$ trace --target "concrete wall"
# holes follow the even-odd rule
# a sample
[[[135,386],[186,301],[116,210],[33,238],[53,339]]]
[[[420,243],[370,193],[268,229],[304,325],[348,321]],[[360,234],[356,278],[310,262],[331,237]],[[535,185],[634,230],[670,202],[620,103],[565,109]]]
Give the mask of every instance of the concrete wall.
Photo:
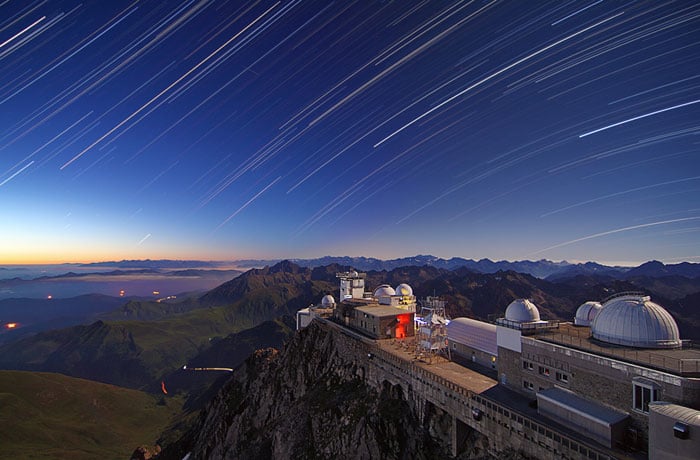
[[[498,361],[492,358],[497,358],[491,354],[482,351],[458,342],[448,339],[448,345],[452,353],[456,353],[463,358],[477,363],[486,367],[494,367]]]
[[[533,370],[527,370],[513,366],[513,370],[517,369],[521,374],[520,378],[532,380],[535,384],[535,389],[548,388],[556,384],[589,398],[630,414],[630,427],[637,432],[636,447],[645,451],[647,447],[648,415],[635,410],[633,406],[633,380],[640,379],[650,382],[659,387],[661,400],[689,406],[700,404],[700,399],[696,399],[700,385],[700,380],[684,378],[611,359],[528,338],[523,338],[522,359],[533,363]],[[564,383],[556,380],[556,371],[567,374],[568,382]],[[550,369],[548,377],[539,372],[540,365]],[[633,443],[635,437],[631,437],[625,442]]]
[[[682,422],[686,423],[689,427],[689,435],[688,439],[680,439],[674,436],[673,431],[674,424],[679,421],[679,417],[675,417],[672,411],[667,411],[664,406],[650,405],[649,423],[650,427],[649,442],[649,458],[653,460],[686,460],[697,459],[700,455],[700,412],[696,412],[695,416],[680,417]]]

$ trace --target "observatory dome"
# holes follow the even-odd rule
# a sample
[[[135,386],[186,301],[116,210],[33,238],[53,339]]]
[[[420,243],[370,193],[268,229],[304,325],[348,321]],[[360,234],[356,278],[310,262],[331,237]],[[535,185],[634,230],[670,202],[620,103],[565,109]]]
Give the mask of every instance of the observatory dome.
[[[662,307],[651,301],[649,296],[637,295],[626,295],[614,298],[605,303],[600,311],[594,319],[591,327],[592,337],[601,341],[626,346],[644,348],[675,348],[681,345],[677,324],[671,315]]]
[[[589,326],[592,324],[594,317],[598,314],[602,307],[602,305],[598,302],[592,301],[588,301],[583,304],[577,309],[574,321],[574,324],[578,326]]]
[[[540,321],[539,311],[534,303],[526,299],[516,299],[508,305],[505,314],[505,320],[521,323],[525,323],[537,321]]]
[[[382,285],[380,285],[374,292],[373,297],[379,299],[377,298],[396,295],[396,293],[394,289],[390,286],[386,284]]]
[[[325,308],[333,308],[335,304],[335,300],[332,295],[328,294],[323,297],[321,301],[321,305]]]
[[[406,296],[411,296],[413,295],[413,291],[410,285],[406,284],[407,283],[402,283],[397,286],[395,291],[397,295]]]

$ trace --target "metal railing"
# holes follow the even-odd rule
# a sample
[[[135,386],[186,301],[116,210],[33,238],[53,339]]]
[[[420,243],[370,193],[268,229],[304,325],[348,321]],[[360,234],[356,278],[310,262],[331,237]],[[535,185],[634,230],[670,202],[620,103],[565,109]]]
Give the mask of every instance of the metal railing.
[[[618,358],[632,363],[639,364],[685,376],[693,376],[700,373],[700,358],[682,358],[669,356],[665,354],[644,349],[605,347],[596,344],[590,340],[590,329],[575,330],[569,330],[566,334],[553,331],[542,333],[538,338],[551,342],[568,345],[583,351],[592,352],[599,355],[614,358]],[[683,341],[683,348],[687,349],[695,347],[688,341]]]

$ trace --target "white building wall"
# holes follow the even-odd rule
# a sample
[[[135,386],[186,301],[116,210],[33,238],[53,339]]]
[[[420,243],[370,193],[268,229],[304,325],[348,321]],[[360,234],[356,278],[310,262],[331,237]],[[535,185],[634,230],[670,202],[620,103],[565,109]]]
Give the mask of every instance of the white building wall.
[[[502,347],[518,353],[522,353],[521,344],[521,331],[519,330],[497,325],[496,332],[497,343],[498,347]]]

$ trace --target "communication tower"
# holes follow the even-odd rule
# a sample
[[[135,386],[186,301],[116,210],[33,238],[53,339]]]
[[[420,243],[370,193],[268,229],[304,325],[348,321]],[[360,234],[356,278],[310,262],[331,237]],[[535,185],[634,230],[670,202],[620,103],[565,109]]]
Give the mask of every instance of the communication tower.
[[[446,301],[433,296],[428,296],[426,299],[420,302],[421,308],[420,315],[416,317],[417,334],[417,338],[416,342],[417,348],[416,352],[418,356],[428,360],[428,362],[432,362],[437,357],[442,356],[447,359],[451,360],[450,350],[448,346],[447,338],[447,325],[449,321],[445,311]]]

